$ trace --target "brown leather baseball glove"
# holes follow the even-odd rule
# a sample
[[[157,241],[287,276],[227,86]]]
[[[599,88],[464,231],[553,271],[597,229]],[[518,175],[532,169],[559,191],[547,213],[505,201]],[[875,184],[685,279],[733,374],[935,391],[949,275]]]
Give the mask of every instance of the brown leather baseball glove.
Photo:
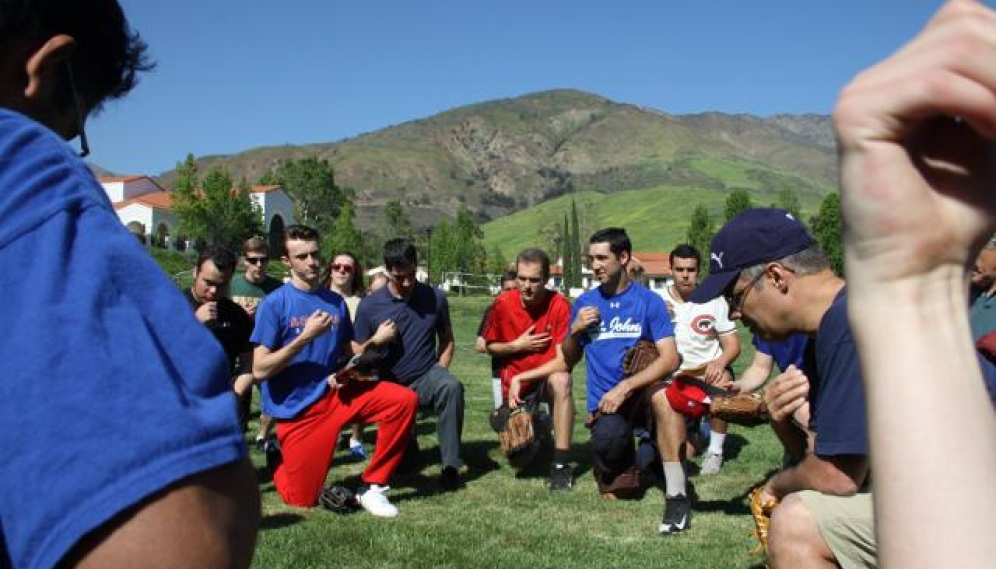
[[[532,414],[520,407],[513,410],[509,415],[505,428],[498,433],[502,450],[514,467],[525,466],[535,453],[537,446]]]
[[[762,501],[762,491],[764,486],[763,484],[753,490],[750,495],[750,509],[755,525],[755,529],[753,535],[759,542],[757,546],[751,550],[751,553],[767,553],[768,537],[768,532],[772,511],[778,505],[778,501],[773,499]]]
[[[724,420],[728,422],[746,426],[754,426],[767,423],[770,418],[765,402],[759,394],[753,393],[744,393],[742,394],[716,395],[712,396],[710,406],[710,413],[712,417]]]
[[[622,365],[624,378],[630,377],[642,371],[660,356],[655,344],[647,340],[640,340],[625,353]]]

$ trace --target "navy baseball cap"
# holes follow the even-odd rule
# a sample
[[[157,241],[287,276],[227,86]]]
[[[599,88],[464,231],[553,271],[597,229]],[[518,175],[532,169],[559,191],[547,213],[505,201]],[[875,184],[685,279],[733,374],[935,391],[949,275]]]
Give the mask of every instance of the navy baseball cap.
[[[716,234],[711,244],[709,276],[693,292],[689,300],[696,303],[705,303],[719,296],[738,276],[742,270],[762,263],[775,261],[808,248],[815,243],[803,224],[787,211],[773,208],[760,208],[746,211],[727,222]]]

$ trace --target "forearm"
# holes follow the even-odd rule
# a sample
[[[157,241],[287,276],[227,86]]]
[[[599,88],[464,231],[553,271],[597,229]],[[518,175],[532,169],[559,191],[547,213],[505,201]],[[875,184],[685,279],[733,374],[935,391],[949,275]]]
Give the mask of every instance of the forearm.
[[[453,335],[450,333],[440,338],[440,346],[437,354],[439,365],[448,369],[452,361],[455,350],[455,341]]]
[[[841,496],[848,496],[856,493],[864,477],[857,480],[834,465],[812,453],[808,453],[800,463],[793,467],[782,471],[773,477],[768,483],[768,491],[775,497],[780,500],[788,494],[802,490],[814,490],[825,494]]]
[[[876,507],[895,522],[882,537],[893,543],[909,543],[911,539],[928,539],[937,524],[922,524],[924,515],[946,526],[949,522],[971,530],[959,531],[959,545],[972,547],[984,538],[978,522],[963,519],[963,512],[996,512],[996,487],[991,479],[996,460],[996,418],[983,385],[967,317],[967,300],[962,267],[951,267],[931,275],[890,284],[856,282],[849,286],[849,314],[865,381],[873,468],[878,479],[889,482],[875,487]],[[917,492],[923,480],[945,480],[945,487],[956,488],[958,492]],[[970,461],[956,469],[923,449],[945,449],[944,453]],[[952,437],[949,429],[953,423],[972,436]],[[889,333],[883,336],[880,323],[889,322]]]
[[[730,367],[739,355],[741,350],[739,339],[735,331],[734,332],[718,336],[722,350],[721,354],[716,360],[723,368]]]
[[[764,368],[760,366],[751,365],[743,372],[737,382],[742,392],[752,392],[757,390],[766,382],[770,375],[770,368]]]
[[[252,372],[257,382],[266,381],[287,367],[296,355],[300,353],[311,340],[299,336],[290,343],[275,351],[271,351],[264,346],[258,346],[254,352],[252,367]]]
[[[516,354],[523,351],[514,340],[511,342],[492,342],[486,343],[486,352],[493,357],[505,357]]]
[[[549,377],[551,374],[563,371],[567,371],[567,366],[560,352],[556,357],[535,368],[526,371],[519,374],[518,377],[522,382],[531,382]]]
[[[561,350],[565,363],[569,370],[573,368],[580,360],[582,353],[580,345],[573,334],[568,334],[561,345]]]

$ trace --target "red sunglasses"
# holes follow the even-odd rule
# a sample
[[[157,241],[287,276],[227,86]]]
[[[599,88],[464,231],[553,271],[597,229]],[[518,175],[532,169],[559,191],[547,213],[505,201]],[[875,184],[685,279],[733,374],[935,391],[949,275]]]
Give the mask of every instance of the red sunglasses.
[[[352,273],[354,269],[353,265],[343,264],[332,264],[331,266],[332,270],[348,273]]]

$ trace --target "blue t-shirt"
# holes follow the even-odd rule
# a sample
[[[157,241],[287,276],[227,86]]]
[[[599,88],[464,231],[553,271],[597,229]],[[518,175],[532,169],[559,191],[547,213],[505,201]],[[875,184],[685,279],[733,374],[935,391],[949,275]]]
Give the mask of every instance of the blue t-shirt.
[[[120,222],[101,186],[70,148],[51,131],[17,113],[0,109],[0,267],[0,288],[3,292],[0,320],[7,336],[0,343],[0,359],[4,366],[0,387],[4,458],[0,462],[0,567],[43,568],[54,566],[79,539],[137,502],[190,475],[230,463],[246,455],[224,353],[209,331],[196,320],[182,294]]]
[[[797,333],[780,340],[765,340],[754,334],[752,342],[757,351],[771,356],[779,369],[784,372],[790,365],[795,365],[798,369],[802,368],[806,346],[809,339],[805,334]]]
[[[808,344],[803,367],[810,381],[811,426],[816,432],[816,454],[820,456],[849,455],[868,455],[868,435],[865,410],[865,395],[858,357],[847,318],[846,288],[840,291],[822,318],[814,340]]]
[[[381,323],[389,319],[394,321],[397,326],[397,337],[388,347],[383,365],[388,370],[393,380],[403,384],[409,384],[429,371],[438,361],[436,346],[437,334],[446,334],[451,328],[448,302],[441,290],[418,282],[407,301],[394,297],[386,286],[363,298],[357,310],[355,325],[356,340],[362,344],[374,334]]]
[[[266,296],[257,308],[255,325],[251,341],[275,351],[290,343],[301,334],[308,318],[317,310],[327,312],[332,318],[332,327],[325,333],[315,338],[298,353],[284,369],[262,384],[263,411],[276,419],[292,419],[323,396],[328,388],[327,377],[340,367],[340,361],[351,353],[349,343],[352,339],[353,333],[346,303],[340,295],[323,287],[315,292],[303,291],[288,283]]]
[[[601,323],[578,338],[585,354],[587,375],[587,411],[595,411],[602,397],[622,380],[622,362],[626,351],[640,340],[649,340],[655,343],[664,338],[674,336],[673,327],[663,299],[659,295],[632,281],[623,292],[616,295],[606,296],[598,286],[581,295],[573,305],[570,320],[573,325],[581,308],[591,306],[598,307]]]

